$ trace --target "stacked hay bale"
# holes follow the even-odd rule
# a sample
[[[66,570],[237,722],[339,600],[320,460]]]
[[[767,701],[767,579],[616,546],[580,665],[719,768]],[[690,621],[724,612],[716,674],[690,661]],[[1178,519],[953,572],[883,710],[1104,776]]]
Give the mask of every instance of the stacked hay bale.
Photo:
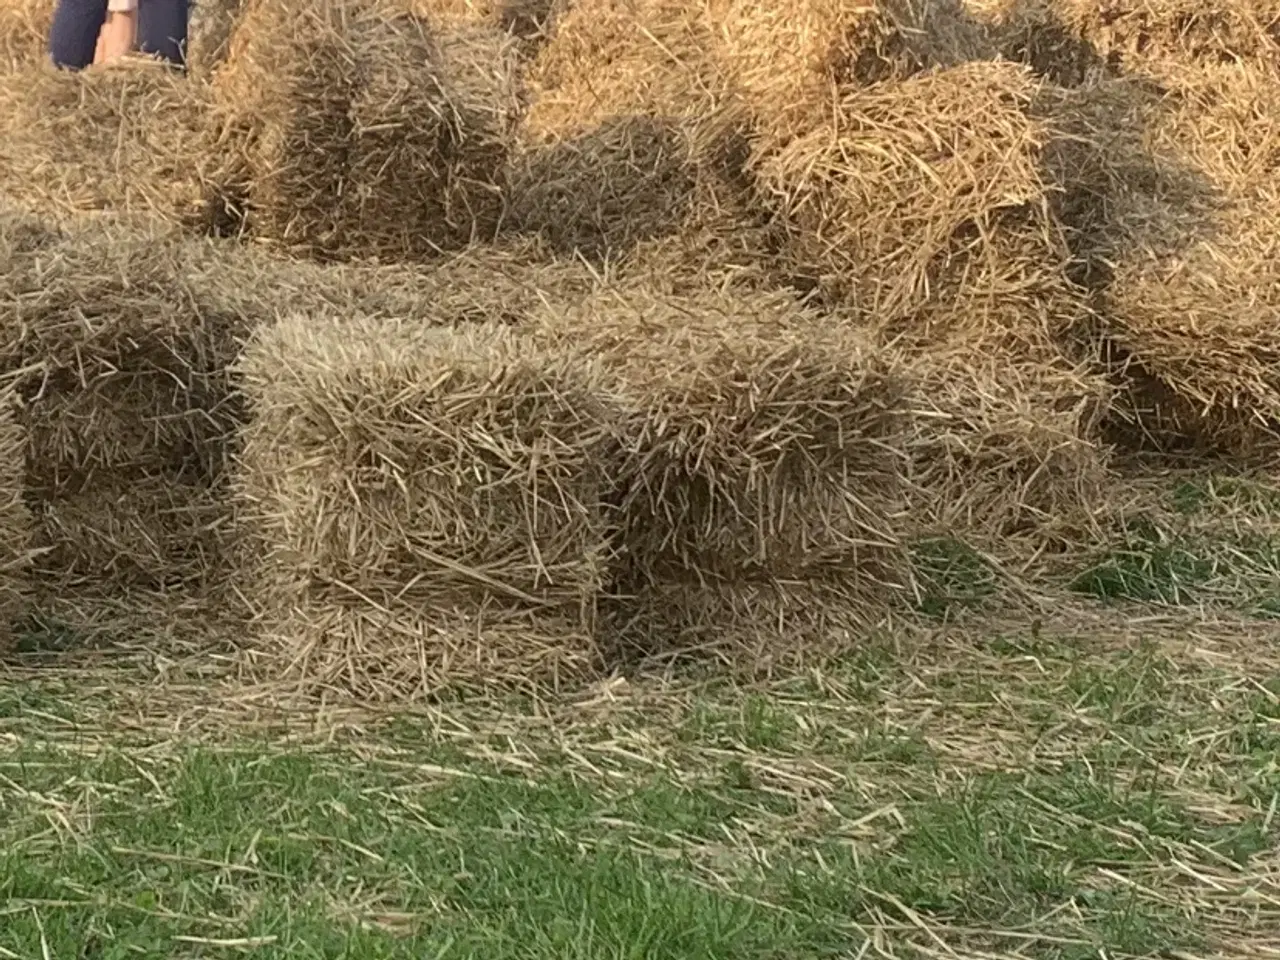
[[[17,399],[11,386],[0,389],[0,534],[3,538],[0,548],[0,657],[9,652],[15,647],[16,626],[28,612],[31,591],[30,568],[33,557],[33,528],[32,517],[24,496],[24,454],[26,437],[17,413]]]
[[[1068,358],[1062,346],[1087,331],[1086,295],[1069,279],[1070,257],[1042,170],[1045,150],[1057,134],[1034,110],[1040,87],[1026,67],[987,60],[919,70],[920,54],[901,60],[900,70],[873,72],[870,84],[826,74],[827,98],[763,114],[752,157],[759,192],[780,216],[791,273],[811,278],[828,307],[882,340],[907,348],[920,414],[911,444],[912,522],[922,532],[979,536],[990,549],[1012,550],[1010,538],[1023,533],[1060,542],[1092,524],[1106,456],[1091,434],[1106,400],[1105,383]],[[882,42],[869,39],[865,62],[885,63]],[[844,60],[857,61],[857,47],[847,48]]]
[[[608,420],[589,367],[543,351],[504,326],[454,327],[356,316],[312,313],[292,316],[259,331],[241,365],[251,410],[238,489],[247,528],[261,553],[260,575],[250,588],[262,616],[253,647],[257,668],[310,689],[335,688],[373,699],[431,697],[448,688],[554,686],[588,676],[598,667],[593,616],[606,558],[600,495]]]
[[[42,593],[58,599],[87,584],[154,591],[190,585],[216,575],[225,527],[217,497],[229,441],[237,420],[226,370],[242,331],[240,317],[205,311],[192,295],[192,275],[209,267],[209,250],[187,244],[171,228],[136,229],[103,222],[45,243],[31,255],[9,265],[0,292],[4,321],[4,364],[22,394],[27,496],[36,516],[41,557],[36,568]]]
[[[695,295],[670,294],[657,282],[608,283],[591,297],[544,311],[533,328],[543,341],[597,358],[622,418],[609,501],[619,557],[606,610],[609,648],[617,653],[659,657],[695,652],[717,656],[739,671],[765,671],[849,649],[879,617],[904,581],[901,549],[894,535],[901,471],[902,389],[890,365],[853,332],[801,308],[786,294],[730,293],[706,289]]]
[[[754,110],[756,123],[767,136],[785,139],[833,106],[832,88],[864,87],[888,80],[903,79],[930,67],[953,66],[972,60],[987,59],[994,52],[983,29],[971,19],[958,0],[871,0],[712,0],[717,55]]]
[[[1048,167],[1067,202],[1063,207],[1086,282],[1093,288],[1114,378],[1122,389],[1113,434],[1126,444],[1168,450],[1194,446],[1251,458],[1275,447],[1278,408],[1265,371],[1277,349],[1265,332],[1274,326],[1266,226],[1276,213],[1280,78],[1274,69],[1280,9],[1272,0],[1240,0],[1200,6],[1176,0],[1133,0],[1104,4],[1059,0],[1016,7],[1004,13],[1034,48],[1039,37],[1063,35],[1089,48],[1112,74],[1075,77],[1076,88],[1057,92],[1043,105],[1073,136]],[[1053,62],[1040,64],[1054,76]]]
[[[247,0],[193,0],[190,11],[188,41],[186,56],[188,71],[193,76],[207,81],[224,62],[229,52],[231,39],[247,4]]]
[[[521,130],[521,148],[510,173],[514,227],[542,235],[559,251],[576,251],[597,260],[639,257],[694,274],[723,261],[744,266],[756,261],[764,240],[742,189],[742,117],[731,87],[712,55],[713,26],[698,6],[671,0],[577,0],[557,19],[553,35],[527,70],[532,104]]]
[[[521,47],[524,52],[535,52],[548,35],[556,17],[567,4],[567,0],[403,0],[410,11],[446,28],[481,26],[501,29],[522,41]]]
[[[217,141],[205,149],[217,161],[209,172],[227,206],[244,205],[250,228],[261,237],[321,258],[421,259],[495,235],[503,209],[499,180],[518,103],[514,88],[515,62],[510,40],[494,30],[436,33],[422,20],[370,0],[329,0],[319,5],[301,0],[261,0],[250,5],[232,42],[229,57],[214,79]]]
[[[207,113],[207,90],[160,66],[69,72],[56,70],[41,57],[0,76],[0,182],[6,201],[47,216],[64,218],[105,211],[140,213],[181,222],[199,212],[202,192],[197,154]]]

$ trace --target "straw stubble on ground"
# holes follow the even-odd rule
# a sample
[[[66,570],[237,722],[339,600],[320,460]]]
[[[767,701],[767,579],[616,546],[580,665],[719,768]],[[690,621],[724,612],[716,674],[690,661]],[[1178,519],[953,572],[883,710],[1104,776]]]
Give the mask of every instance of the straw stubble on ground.
[[[868,644],[842,666],[745,690],[720,683],[612,682],[562,704],[481,703],[390,716],[351,705],[304,706],[279,697],[279,688],[226,685],[207,656],[155,676],[149,658],[133,670],[10,671],[0,692],[0,867],[6,902],[0,947],[17,955],[78,955],[105,936],[149,953],[235,943],[265,957],[365,955],[554,958],[643,954],[724,958],[758,955],[1022,958],[1177,957],[1255,960],[1280,950],[1280,866],[1275,855],[1280,665],[1273,626],[1152,620],[1128,627],[1118,619],[998,627]]]

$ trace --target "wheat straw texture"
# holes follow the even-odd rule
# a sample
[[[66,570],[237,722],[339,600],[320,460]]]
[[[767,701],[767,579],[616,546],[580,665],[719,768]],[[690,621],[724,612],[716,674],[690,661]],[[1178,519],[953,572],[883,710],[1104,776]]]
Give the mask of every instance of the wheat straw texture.
[[[438,33],[422,20],[374,2],[259,0],[249,6],[214,83],[216,114],[208,175],[231,205],[246,208],[251,229],[264,238],[319,257],[419,259],[494,235],[503,213],[499,181],[518,107],[513,43],[503,34],[479,27]]]
[[[7,653],[13,646],[15,624],[27,613],[31,592],[30,569],[34,539],[33,519],[25,499],[24,470],[25,433],[16,410],[16,397],[11,387],[6,385],[0,392],[0,546],[0,655]]]
[[[241,363],[251,407],[238,488],[246,526],[260,543],[264,559],[256,589],[266,612],[261,641],[285,670],[304,683],[327,683],[355,658],[359,670],[343,674],[358,685],[360,674],[402,677],[395,689],[406,696],[448,685],[522,684],[548,678],[527,672],[530,661],[556,664],[556,681],[594,661],[593,613],[606,559],[599,486],[608,431],[604,407],[591,386],[589,369],[536,348],[502,326],[445,327],[348,316],[293,316],[260,332]],[[386,645],[378,645],[376,623],[385,626]],[[364,694],[386,692],[372,679]]]
[[[1049,133],[1029,112],[1035,85],[1025,69],[1011,64],[976,63],[850,92],[840,102],[836,121],[820,125],[775,150],[759,145],[755,163],[766,200],[776,205],[787,228],[787,251],[798,272],[815,277],[830,298],[850,302],[873,314],[894,315],[926,301],[942,274],[963,267],[967,250],[1004,219],[1036,214],[1047,203],[1039,156]]]

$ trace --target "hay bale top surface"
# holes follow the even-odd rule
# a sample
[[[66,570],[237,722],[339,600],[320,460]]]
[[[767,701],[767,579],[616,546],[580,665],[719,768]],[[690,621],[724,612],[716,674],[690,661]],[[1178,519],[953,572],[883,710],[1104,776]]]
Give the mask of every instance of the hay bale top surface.
[[[737,0],[712,0],[712,18],[719,57],[727,72],[750,98],[762,123],[769,127],[811,123],[833,98],[832,88],[861,87],[892,79],[902,79],[928,67],[953,66],[970,60],[987,58],[992,53],[981,29],[954,0]]]
[[[197,149],[208,111],[209,91],[203,83],[185,78],[159,66],[111,70],[61,71],[41,60],[0,76],[0,186],[9,201],[52,216],[73,216],[105,210],[153,214],[178,220],[197,213],[201,201]]]
[[[1067,26],[1095,47],[1102,56],[1119,56],[1129,68],[1166,58],[1178,61],[1226,62],[1270,58],[1280,53],[1280,2],[1273,0],[1110,0],[1059,0],[1060,16]]]
[[[734,118],[719,116],[727,109],[731,94],[711,54],[711,29],[699,5],[677,0],[577,0],[557,21],[551,39],[531,64],[527,75],[535,99],[524,124],[524,132],[533,142],[561,139],[585,133],[606,121],[622,117],[639,116],[696,121],[701,125],[732,126]]]
[[[47,56],[47,43],[54,5],[53,0],[4,0],[0,5],[0,71],[16,69]]]
[[[1048,125],[1030,113],[1037,86],[1027,69],[1010,63],[984,62],[924,73],[902,81],[848,91],[840,101],[833,121],[792,139],[773,153],[762,153],[757,162],[761,183],[778,200],[800,269],[815,276],[831,296],[874,313],[896,314],[927,301],[935,267],[956,253],[969,234],[982,235],[1002,212],[1045,208],[1048,192],[1041,172],[1042,150],[1051,137]]]

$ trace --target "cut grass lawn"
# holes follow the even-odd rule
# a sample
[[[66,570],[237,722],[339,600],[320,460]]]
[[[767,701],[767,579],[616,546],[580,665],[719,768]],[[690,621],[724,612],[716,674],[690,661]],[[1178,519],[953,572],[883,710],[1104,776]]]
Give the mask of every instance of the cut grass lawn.
[[[1198,633],[1168,624],[1115,631],[1096,624],[1083,636],[1023,628],[976,640],[953,636],[873,648],[837,669],[757,689],[651,680],[609,686],[574,704],[506,703],[377,716],[350,708],[285,707],[262,692],[212,684],[145,683],[145,675],[22,671],[0,693],[0,956],[102,958],[152,956],[585,958],[982,957],[1263,957],[1280,952],[1280,875],[1276,815],[1280,784],[1280,682],[1272,636]]]

